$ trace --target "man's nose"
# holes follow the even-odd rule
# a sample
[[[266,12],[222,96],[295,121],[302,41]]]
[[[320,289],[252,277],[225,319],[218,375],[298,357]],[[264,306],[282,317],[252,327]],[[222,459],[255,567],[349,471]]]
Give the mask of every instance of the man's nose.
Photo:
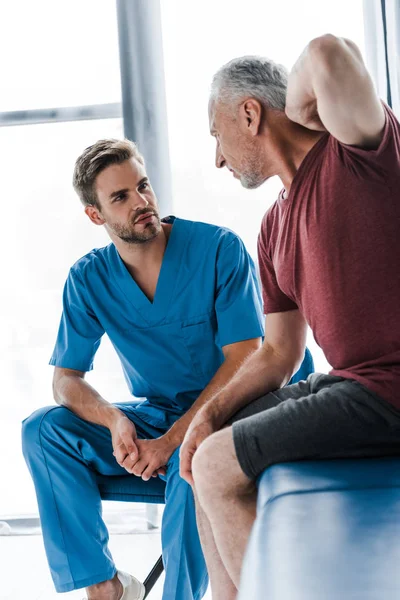
[[[222,168],[224,167],[226,163],[225,159],[222,154],[220,148],[218,144],[216,151],[216,153],[215,164],[217,168]]]
[[[135,194],[132,200],[132,204],[134,209],[136,210],[145,208],[149,205],[149,201],[142,195],[140,193],[136,193],[138,194]]]
[[[221,151],[221,147],[219,144],[219,142],[217,142],[217,148],[215,152],[215,165],[217,168],[218,169],[223,169],[221,168],[225,166],[225,159]]]

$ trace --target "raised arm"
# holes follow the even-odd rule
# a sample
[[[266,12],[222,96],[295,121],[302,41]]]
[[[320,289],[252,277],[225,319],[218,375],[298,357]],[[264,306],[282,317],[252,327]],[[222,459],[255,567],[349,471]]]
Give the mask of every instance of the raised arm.
[[[311,41],[307,46],[295,64],[289,76],[286,106],[286,115],[292,120],[310,129],[326,130],[342,143],[369,149],[377,148],[382,138],[385,121],[383,106],[376,93],[372,79],[367,70],[358,47],[350,40],[326,34]]]

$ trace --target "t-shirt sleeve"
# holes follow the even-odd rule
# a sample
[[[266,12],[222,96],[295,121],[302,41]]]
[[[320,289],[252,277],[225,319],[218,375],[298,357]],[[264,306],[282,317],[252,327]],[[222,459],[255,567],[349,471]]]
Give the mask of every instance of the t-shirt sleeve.
[[[71,269],[64,288],[63,297],[63,311],[54,350],[49,364],[59,367],[77,370],[86,372],[92,370],[94,356],[100,344],[104,330],[93,311],[90,304],[85,286],[77,272]]]
[[[393,112],[383,101],[382,103],[385,114],[385,124],[382,139],[377,149],[371,150],[361,148],[341,143],[331,135],[329,140],[331,147],[343,164],[346,167],[357,177],[383,184],[389,185],[395,182],[398,183],[400,170],[400,124]]]
[[[228,237],[228,241],[220,247],[216,265],[217,273],[215,308],[218,323],[217,342],[220,347],[237,342],[264,336],[264,322],[260,289],[254,264],[240,238],[233,234]]]
[[[258,256],[260,272],[260,276],[262,285],[262,294],[264,309],[264,313],[267,315],[271,313],[284,312],[298,309],[298,306],[281,290],[277,281],[276,273],[270,256],[267,242],[268,238],[267,222],[265,217],[261,229],[258,239]]]

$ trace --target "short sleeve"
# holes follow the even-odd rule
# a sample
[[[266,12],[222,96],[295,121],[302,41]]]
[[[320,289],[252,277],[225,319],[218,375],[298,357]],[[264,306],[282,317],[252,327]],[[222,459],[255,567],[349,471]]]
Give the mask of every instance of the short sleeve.
[[[49,364],[60,367],[87,372],[93,368],[93,359],[101,341],[104,330],[93,311],[90,305],[85,286],[77,272],[71,269],[64,288],[63,297],[63,311],[55,347]]]
[[[258,256],[262,288],[262,292],[264,311],[266,315],[271,313],[291,311],[299,308],[280,288],[278,284],[274,267],[268,252],[266,241],[267,232],[266,231],[266,223],[264,220],[258,239]]]
[[[221,244],[217,258],[217,284],[215,306],[218,326],[217,337],[217,343],[221,347],[237,342],[264,336],[264,330],[261,295],[254,264],[243,243],[239,237],[231,235],[226,244]]]
[[[352,172],[355,176],[382,184],[389,184],[395,180],[398,181],[400,177],[400,124],[393,112],[383,101],[382,103],[385,114],[385,124],[382,139],[377,149],[371,150],[361,148],[341,143],[331,135],[329,142],[331,147],[346,168]]]

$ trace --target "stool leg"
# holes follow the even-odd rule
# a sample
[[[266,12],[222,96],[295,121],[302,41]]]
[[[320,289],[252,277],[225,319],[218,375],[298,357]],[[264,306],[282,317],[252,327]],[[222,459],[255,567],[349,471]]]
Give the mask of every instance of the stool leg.
[[[158,512],[159,512],[157,504],[152,504],[148,503],[150,504],[146,504],[146,513],[147,529],[149,530],[158,528],[159,526]]]
[[[146,591],[144,598],[147,598],[151,590],[152,589],[162,573],[164,569],[163,560],[161,555],[160,557],[147,577],[144,582],[144,586]]]

